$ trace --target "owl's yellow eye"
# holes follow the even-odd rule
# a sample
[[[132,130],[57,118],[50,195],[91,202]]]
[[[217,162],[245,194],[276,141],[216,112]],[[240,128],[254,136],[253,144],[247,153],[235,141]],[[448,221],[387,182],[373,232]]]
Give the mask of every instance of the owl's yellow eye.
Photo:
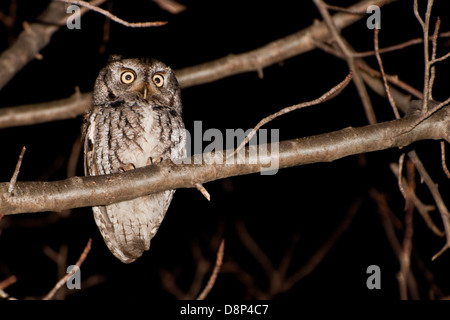
[[[128,84],[132,83],[135,79],[135,74],[133,72],[129,71],[126,71],[121,74],[121,79],[122,83],[127,84]]]
[[[164,84],[164,77],[160,74],[155,74],[152,79],[154,83],[157,87],[162,87]]]

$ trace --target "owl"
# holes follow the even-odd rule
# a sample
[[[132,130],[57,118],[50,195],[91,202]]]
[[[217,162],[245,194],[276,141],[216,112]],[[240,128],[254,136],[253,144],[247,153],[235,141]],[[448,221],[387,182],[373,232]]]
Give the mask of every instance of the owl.
[[[92,107],[86,115],[83,128],[85,174],[92,176],[122,172],[139,167],[156,164],[164,160],[182,159],[186,154],[186,135],[182,118],[182,105],[179,86],[173,70],[162,62],[152,59],[126,59],[114,54],[110,59],[106,67],[101,70],[95,82]],[[141,256],[150,246],[150,241],[156,233],[166,213],[175,191],[169,190],[113,204],[93,207],[94,219],[110,251],[120,260],[125,263],[131,263]]]

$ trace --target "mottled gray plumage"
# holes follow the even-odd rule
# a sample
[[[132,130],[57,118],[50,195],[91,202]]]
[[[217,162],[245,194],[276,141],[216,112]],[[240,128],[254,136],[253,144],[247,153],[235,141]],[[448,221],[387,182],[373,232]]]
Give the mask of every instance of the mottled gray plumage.
[[[181,114],[182,108],[179,86],[173,71],[164,64],[156,60],[140,59],[123,59],[119,56],[112,56],[107,66],[101,70],[96,81],[93,96],[93,106],[85,117],[85,124],[83,129],[85,168],[85,175],[100,175],[118,172],[144,166],[167,159],[179,159],[185,156],[186,138]],[[144,251],[149,249],[151,239],[157,231],[164,217],[173,196],[174,189],[110,205],[93,207],[94,217],[105,242],[113,254],[124,263],[134,262]]]

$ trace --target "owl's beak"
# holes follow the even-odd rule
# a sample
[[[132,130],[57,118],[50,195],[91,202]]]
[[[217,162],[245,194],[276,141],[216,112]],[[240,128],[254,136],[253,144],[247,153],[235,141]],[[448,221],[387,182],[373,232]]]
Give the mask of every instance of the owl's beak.
[[[144,85],[143,92],[142,91],[144,99],[146,99],[148,95],[149,96],[151,93],[151,88],[149,84],[145,84],[147,85]]]
[[[144,91],[143,96],[144,94],[144,99],[146,99],[148,92],[148,87],[146,86],[144,86]]]

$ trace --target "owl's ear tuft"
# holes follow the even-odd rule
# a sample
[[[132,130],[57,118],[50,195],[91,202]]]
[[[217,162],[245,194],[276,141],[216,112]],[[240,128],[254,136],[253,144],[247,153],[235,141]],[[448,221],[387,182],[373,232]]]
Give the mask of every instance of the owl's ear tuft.
[[[108,63],[120,61],[122,60],[122,55],[114,54],[110,56],[108,62]]]

